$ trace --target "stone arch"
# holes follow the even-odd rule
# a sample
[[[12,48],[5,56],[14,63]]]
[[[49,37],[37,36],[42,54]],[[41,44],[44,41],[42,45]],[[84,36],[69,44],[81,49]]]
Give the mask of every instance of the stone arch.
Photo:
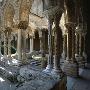
[[[15,12],[13,5],[9,3],[8,2],[4,9],[4,23],[5,21],[4,25],[5,23],[5,27],[12,27],[13,23],[13,20]]]
[[[35,51],[39,51],[40,49],[40,42],[39,35],[39,31],[37,30],[35,30],[34,35],[35,33],[34,44],[34,49]]]

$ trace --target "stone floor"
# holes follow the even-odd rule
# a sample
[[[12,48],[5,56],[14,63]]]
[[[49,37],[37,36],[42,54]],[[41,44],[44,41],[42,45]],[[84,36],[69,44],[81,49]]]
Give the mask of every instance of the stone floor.
[[[81,75],[77,78],[67,77],[67,90],[90,90],[90,68],[89,70],[87,69],[80,69],[80,73],[78,74]]]
[[[82,69],[79,70],[80,72],[79,72],[79,77],[78,78],[67,77],[67,90],[90,90],[90,65],[88,65],[88,68]],[[3,77],[2,77],[2,75],[0,76],[0,90],[17,90],[17,87],[16,86],[17,86],[17,84],[14,84],[10,82],[9,80]],[[39,61],[31,60],[30,66],[35,65],[34,67],[36,67],[40,65],[40,62]],[[61,60],[61,61],[63,61]],[[62,62],[63,63],[63,62]],[[2,64],[3,64],[3,63]],[[89,68],[89,69],[88,68]],[[10,70],[11,70],[11,69]],[[21,90],[21,89],[20,90]]]

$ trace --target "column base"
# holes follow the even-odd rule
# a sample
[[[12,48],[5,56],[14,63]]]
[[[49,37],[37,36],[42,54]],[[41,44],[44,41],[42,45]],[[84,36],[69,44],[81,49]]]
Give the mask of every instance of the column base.
[[[78,69],[79,71],[78,64],[75,62],[73,62],[69,60],[66,60],[64,63],[63,69],[63,73],[64,71],[66,75],[73,77],[78,77],[79,73]]]
[[[58,75],[62,76],[63,74],[62,70],[60,69],[52,69],[51,73],[54,75]]]
[[[84,68],[85,66],[85,62],[86,64],[84,57],[80,56],[78,56],[76,57],[76,61],[77,61],[80,68]]]
[[[85,60],[86,64],[87,62],[87,56],[86,52],[83,52],[83,56]]]
[[[67,59],[66,58],[66,55],[64,51],[62,54],[63,55],[61,55],[63,60]]]
[[[51,65],[47,65],[46,69],[44,70],[42,71],[46,73],[51,73],[53,66]]]

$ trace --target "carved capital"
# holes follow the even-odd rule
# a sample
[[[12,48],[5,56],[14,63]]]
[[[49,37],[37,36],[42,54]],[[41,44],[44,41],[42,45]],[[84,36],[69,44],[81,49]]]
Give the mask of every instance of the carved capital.
[[[54,19],[55,14],[56,15],[59,15],[63,10],[58,6],[51,8],[45,11],[44,10],[44,15],[48,18]]]
[[[20,21],[19,25],[18,23],[18,28],[21,29],[22,29],[26,30],[28,26],[28,22],[26,21]]]

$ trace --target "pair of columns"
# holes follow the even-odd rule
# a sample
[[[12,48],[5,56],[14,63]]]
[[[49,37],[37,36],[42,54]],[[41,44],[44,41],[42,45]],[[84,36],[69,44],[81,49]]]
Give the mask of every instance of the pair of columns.
[[[78,64],[75,57],[75,24],[70,22],[66,23],[65,25],[67,29],[67,56],[65,62],[64,60],[64,65],[63,70],[67,75],[77,77],[78,75]]]
[[[76,59],[79,64],[79,67],[83,67],[84,69],[86,61],[87,57],[85,51],[85,37],[86,33],[80,32],[76,32]]]
[[[8,35],[7,35],[7,32],[4,33],[4,58],[6,58],[7,59],[7,54],[8,54],[8,58],[11,59],[11,32],[8,32]],[[8,38],[7,38],[8,37]],[[7,41],[8,40],[8,41]],[[7,43],[8,42],[8,43]]]
[[[21,61],[21,63],[26,64],[27,63],[27,58],[26,58],[26,37],[25,37],[25,31],[23,31],[23,29],[20,29],[18,30],[18,49],[17,49],[17,52],[18,52],[18,60]],[[23,43],[22,43],[22,36],[23,36]],[[22,44],[23,44],[23,50],[22,50]],[[22,52],[23,51],[23,52]]]
[[[55,51],[54,60],[53,59],[53,53],[52,40],[52,30],[53,20],[50,18],[48,18],[48,53],[49,51],[48,58],[48,63],[46,69],[44,71],[47,73],[49,73],[61,75],[61,71],[62,73],[60,65],[60,60],[62,49],[62,32],[59,26],[59,22],[62,14],[58,15],[60,16],[56,15],[54,18],[55,28],[54,36],[55,34],[54,39],[55,50],[54,48]]]

